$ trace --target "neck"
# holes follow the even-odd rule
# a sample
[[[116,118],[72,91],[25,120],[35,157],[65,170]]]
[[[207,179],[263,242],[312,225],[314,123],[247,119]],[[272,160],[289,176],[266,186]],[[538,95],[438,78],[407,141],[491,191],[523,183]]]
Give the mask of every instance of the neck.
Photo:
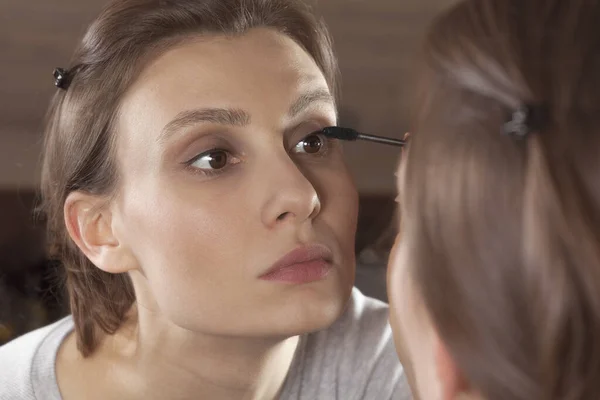
[[[109,337],[103,346],[110,348],[131,372],[131,377],[128,381],[139,382],[139,385],[127,385],[136,397],[143,393],[142,398],[179,399],[198,398],[198,394],[202,393],[202,398],[220,399],[277,399],[282,388],[293,359],[299,340],[298,336],[287,338],[240,338],[201,334],[184,329],[141,307],[116,334]],[[125,376],[119,371],[120,376]]]

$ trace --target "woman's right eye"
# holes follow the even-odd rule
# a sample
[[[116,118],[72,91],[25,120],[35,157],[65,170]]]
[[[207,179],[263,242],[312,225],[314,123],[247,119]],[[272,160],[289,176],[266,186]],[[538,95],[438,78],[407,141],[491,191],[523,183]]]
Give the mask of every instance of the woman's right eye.
[[[207,173],[217,173],[225,169],[230,165],[239,163],[239,159],[232,156],[228,151],[219,149],[214,149],[197,156],[189,162],[190,166]]]

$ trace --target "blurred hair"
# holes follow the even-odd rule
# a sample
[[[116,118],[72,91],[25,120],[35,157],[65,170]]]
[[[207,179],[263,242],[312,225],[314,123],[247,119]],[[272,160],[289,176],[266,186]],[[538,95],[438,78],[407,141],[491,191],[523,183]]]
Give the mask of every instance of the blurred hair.
[[[453,7],[436,19],[424,46],[415,113],[404,176],[406,189],[402,193],[402,235],[410,236],[412,272],[420,294],[441,337],[468,380],[487,400],[578,399],[600,399],[600,176],[600,2],[596,0],[466,0]],[[502,126],[512,112],[523,104],[544,104],[549,112],[546,127],[522,141],[502,134]]]

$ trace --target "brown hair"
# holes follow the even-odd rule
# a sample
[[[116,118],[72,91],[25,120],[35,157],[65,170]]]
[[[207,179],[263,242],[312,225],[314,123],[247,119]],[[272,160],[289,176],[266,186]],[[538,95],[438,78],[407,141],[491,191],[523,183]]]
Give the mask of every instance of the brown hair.
[[[488,400],[579,399],[600,399],[600,179],[600,2],[596,0],[465,0],[438,17],[426,39],[413,130],[407,156],[402,197],[402,233],[411,240],[412,277],[439,334],[471,385]],[[548,113],[545,127],[521,140],[502,134],[502,126],[512,112],[525,103],[545,105]]]
[[[118,181],[118,171],[115,164],[114,149],[114,121],[123,95],[145,64],[162,51],[194,35],[209,33],[237,35],[256,27],[272,28],[292,38],[310,54],[323,73],[332,91],[335,92],[337,68],[328,33],[324,25],[301,0],[118,0],[109,4],[90,27],[76,51],[72,61],[74,74],[67,91],[58,91],[52,101],[45,136],[42,178],[42,208],[47,220],[52,255],[60,259],[66,270],[66,281],[79,349],[84,356],[91,354],[96,347],[98,330],[113,334],[136,298],[128,275],[111,275],[95,267],[70,239],[64,223],[63,207],[69,192],[78,191],[101,195],[114,194]]]

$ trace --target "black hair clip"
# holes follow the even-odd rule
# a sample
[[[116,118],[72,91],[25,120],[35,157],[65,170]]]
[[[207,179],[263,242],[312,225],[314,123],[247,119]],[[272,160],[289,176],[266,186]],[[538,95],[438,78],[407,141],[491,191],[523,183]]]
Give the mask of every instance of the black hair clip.
[[[62,68],[59,67],[54,69],[53,74],[55,81],[54,83],[56,87],[61,88],[59,89],[67,90],[70,83],[71,78],[71,74],[69,70]]]
[[[541,105],[522,105],[511,114],[508,121],[503,126],[503,133],[507,135],[515,137],[518,139],[523,139],[533,132],[538,132],[544,129],[547,123],[547,110],[545,106]]]

